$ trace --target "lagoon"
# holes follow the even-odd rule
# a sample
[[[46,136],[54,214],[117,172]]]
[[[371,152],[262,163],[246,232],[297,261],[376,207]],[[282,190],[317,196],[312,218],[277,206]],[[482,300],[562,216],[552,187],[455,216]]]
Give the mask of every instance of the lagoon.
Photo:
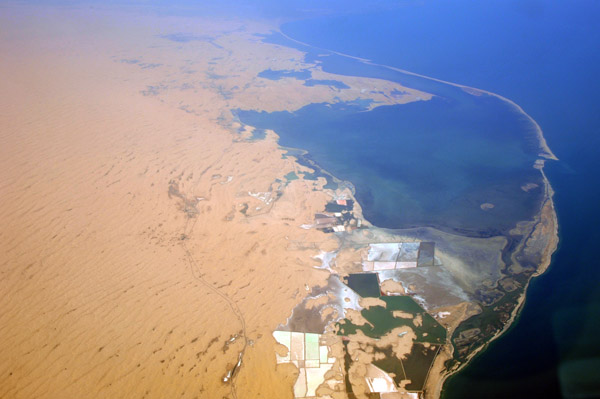
[[[312,104],[294,112],[262,112],[238,110],[236,114],[242,122],[260,129],[273,129],[280,137],[279,142],[282,146],[304,149],[318,165],[338,178],[352,183],[366,219],[379,227],[400,228],[431,226],[450,231],[460,231],[467,234],[487,236],[505,233],[519,221],[530,219],[538,209],[542,193],[541,173],[532,167],[538,155],[538,147],[532,124],[509,104],[491,95],[472,95],[459,88],[345,58],[334,60],[338,66],[342,62],[347,73],[356,64],[355,74],[380,76],[383,71],[387,78],[436,95],[432,100],[392,106],[380,106],[370,110],[360,103]],[[521,188],[528,182],[539,186],[527,192]],[[493,209],[482,209],[481,204],[494,204]]]
[[[599,368],[600,348],[596,340],[600,333],[600,287],[600,273],[596,244],[600,238],[599,226],[600,180],[600,120],[597,113],[600,82],[596,76],[600,66],[600,32],[597,22],[600,18],[600,3],[587,0],[548,2],[528,1],[512,2],[492,0],[487,2],[469,1],[422,2],[400,6],[396,9],[357,15],[330,16],[289,23],[281,28],[285,34],[314,46],[339,51],[426,75],[499,93],[517,102],[540,123],[548,143],[561,161],[548,163],[545,170],[556,193],[555,202],[560,224],[560,246],[548,271],[531,282],[522,315],[512,328],[446,384],[443,398],[551,398],[600,397],[600,387],[595,370]],[[324,67],[331,72],[350,73],[333,55]]]

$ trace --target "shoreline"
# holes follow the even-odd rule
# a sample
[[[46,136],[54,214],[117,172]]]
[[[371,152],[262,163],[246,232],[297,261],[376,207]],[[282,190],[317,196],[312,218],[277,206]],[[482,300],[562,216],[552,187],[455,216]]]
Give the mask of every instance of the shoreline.
[[[477,93],[484,94],[495,97],[507,103],[516,109],[518,113],[521,113],[534,127],[535,134],[538,139],[539,148],[543,151],[537,155],[550,160],[559,160],[551,150],[547,144],[541,128],[537,122],[519,105],[513,101],[499,94],[489,91],[468,86],[439,79],[397,68],[381,64],[379,64],[368,61],[367,63],[371,65],[384,67],[399,72],[409,75],[414,76],[449,85],[456,87],[471,93],[469,94]]]
[[[434,383],[435,389],[433,396],[424,391],[424,398],[442,398],[444,384],[448,379],[462,370],[475,358],[489,348],[491,344],[511,329],[519,318],[527,297],[527,291],[532,279],[544,273],[551,264],[551,258],[558,245],[558,223],[553,200],[554,191],[542,168],[539,168],[545,187],[545,194],[540,206],[540,210],[536,216],[530,234],[535,230],[537,226],[549,221],[553,227],[549,242],[543,250],[543,260],[536,269],[528,280],[509,319],[501,330],[496,333],[483,345],[478,348],[467,357],[465,361],[459,364],[457,368],[449,371],[440,377],[438,381]],[[360,203],[356,198],[355,193],[351,192],[350,196],[355,202],[355,214],[363,220],[370,228],[382,229],[372,223],[364,217]],[[523,250],[527,245],[528,239],[523,238],[517,249],[512,252],[511,257],[513,263],[518,263],[514,258],[515,253]],[[311,165],[311,169],[317,167],[323,172],[332,177],[336,183],[345,182],[319,166]],[[344,190],[341,186],[336,189],[322,188],[322,191],[332,197],[339,190]],[[297,151],[302,155],[308,154],[307,150],[296,148],[279,146],[283,149],[291,149]],[[432,363],[426,382],[426,386],[430,384],[431,379],[436,377],[430,374],[436,363]],[[427,228],[438,230],[451,235],[464,236],[455,232],[447,232],[433,226],[427,226]],[[454,352],[454,345],[450,342],[446,344],[449,350],[449,355],[452,356]],[[456,327],[472,316],[465,313],[465,318],[458,323]],[[545,205],[549,205],[549,211],[544,212]],[[279,136],[274,132],[277,140]],[[292,156],[298,159],[297,154]],[[297,160],[300,165],[305,166]]]
[[[536,220],[531,230],[530,234],[534,232],[538,225],[550,222],[552,226],[552,230],[547,237],[548,241],[542,252],[542,261],[537,265],[536,269],[528,280],[509,319],[501,330],[494,334],[486,343],[475,350],[455,369],[443,374],[435,384],[435,390],[432,396],[425,392],[425,398],[441,398],[443,393],[444,385],[449,378],[462,370],[478,355],[482,353],[495,341],[511,329],[520,316],[526,300],[528,289],[532,279],[544,273],[552,263],[552,255],[558,247],[558,221],[553,200],[554,192],[543,170],[544,165],[542,160],[541,165],[537,168],[542,175],[545,187],[545,194],[538,212],[535,216]],[[443,80],[382,64],[376,63],[370,60],[327,49],[316,47],[292,38],[284,33],[279,28],[278,32],[287,39],[307,47],[324,50],[337,55],[353,59],[366,64],[387,68],[395,71],[459,88],[473,95],[479,95],[484,94],[495,97],[509,104],[527,120],[531,123],[538,142],[539,151],[537,155],[548,160],[559,160],[549,147],[544,136],[540,125],[519,105],[513,101],[497,93]],[[530,239],[523,237],[518,249],[511,254],[511,261],[516,262],[514,256],[516,252],[524,250]],[[450,357],[454,352],[454,345],[449,341]],[[549,204],[549,210],[545,212],[545,206]],[[360,216],[364,219],[361,211]],[[429,384],[430,375],[427,379]]]
[[[8,359],[0,383],[0,396],[75,396],[83,390],[94,396],[118,397],[120,393],[156,397],[207,395],[214,397],[291,397],[296,368],[276,366],[272,332],[309,293],[308,287],[324,287],[328,273],[315,267],[317,253],[330,253],[346,243],[335,270],[345,274],[360,268],[358,247],[389,238],[396,241],[402,233],[374,227],[364,218],[361,206],[345,183],[325,185],[325,178],[318,177],[294,155],[288,157],[270,132],[263,139],[245,140],[254,134],[231,118],[231,109],[293,110],[312,103],[363,99],[362,86],[376,90],[365,95],[377,102],[402,85],[368,78],[343,78],[353,90],[341,93],[325,85],[306,86],[295,78],[279,82],[256,78],[259,71],[306,68],[301,50],[264,43],[260,37],[276,30],[276,23],[196,17],[141,15],[137,18],[108,6],[101,11],[78,7],[48,13],[49,6],[16,7],[1,17],[15,41],[0,40],[10,55],[1,65],[14,78],[7,81],[6,112],[0,116],[9,128],[2,135],[11,151],[3,161],[11,190],[0,210],[9,237],[5,283],[8,289],[2,313],[3,325],[13,326],[0,349]],[[445,268],[463,279],[438,277],[415,284],[415,297],[433,290],[432,314],[442,305],[453,311],[444,324],[452,328],[479,310],[465,290],[510,263],[510,252],[501,257],[505,239],[463,239],[460,234],[425,228],[405,231],[407,241],[434,241]],[[331,191],[355,199],[353,210],[369,228],[348,234],[325,234],[315,229],[301,228],[328,205]],[[531,237],[526,276],[531,276],[550,223]],[[535,172],[538,187],[529,220],[517,226],[528,238],[544,191]],[[446,341],[435,368],[429,370],[431,382],[441,381],[444,362],[453,346]],[[528,150],[539,167],[543,166],[527,125]],[[343,347],[337,346],[331,352],[343,364]],[[480,274],[473,266],[481,259],[485,261]],[[315,79],[330,79],[332,74],[320,73]],[[415,91],[400,100],[415,100]],[[510,297],[513,308],[520,290]],[[465,259],[480,250],[477,259]],[[389,103],[401,102],[391,95]],[[32,90],[22,90],[25,81]]]
[[[540,220],[535,223],[535,226],[544,222],[547,217],[551,216],[551,222],[553,226],[553,232],[550,236],[550,240],[543,252],[543,260],[528,280],[511,315],[510,319],[506,323],[503,329],[498,332],[482,346],[470,354],[464,362],[459,365],[456,369],[450,371],[441,377],[439,382],[436,386],[436,390],[434,398],[441,398],[443,393],[443,386],[448,379],[462,370],[469,365],[471,361],[486,350],[495,341],[511,329],[519,319],[527,297],[527,291],[533,279],[545,273],[552,263],[552,256],[557,249],[559,240],[558,233],[558,222],[552,197],[554,193],[548,180],[542,170],[541,172],[549,195],[543,203],[540,213]],[[548,203],[551,209],[550,215],[545,215],[543,208]],[[526,239],[522,246],[526,246]],[[511,257],[514,258],[514,251]]]

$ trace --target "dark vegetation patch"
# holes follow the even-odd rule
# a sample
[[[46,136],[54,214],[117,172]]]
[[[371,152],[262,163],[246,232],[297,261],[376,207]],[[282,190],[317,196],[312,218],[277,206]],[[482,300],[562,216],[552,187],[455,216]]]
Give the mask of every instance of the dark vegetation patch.
[[[422,391],[432,364],[439,350],[440,345],[434,345],[414,344],[409,354],[402,360],[398,359],[394,354],[391,346],[381,349],[374,346],[374,353],[384,353],[385,358],[373,362],[374,365],[389,373],[394,373],[393,380],[399,385],[402,380],[407,379],[412,381],[404,387],[409,391]]]
[[[416,342],[426,342],[436,344],[443,344],[446,340],[446,329],[441,325],[409,296],[391,296],[379,298],[385,302],[387,307],[377,306],[372,306],[361,311],[362,316],[370,323],[360,326],[353,324],[350,320],[345,319],[339,323],[339,335],[350,335],[355,334],[358,330],[362,331],[365,335],[374,338],[379,338],[385,335],[397,327],[407,326],[413,330],[417,336]],[[394,317],[393,311],[400,311],[413,315],[413,319]],[[419,314],[422,319],[420,326],[416,326],[414,320]]]

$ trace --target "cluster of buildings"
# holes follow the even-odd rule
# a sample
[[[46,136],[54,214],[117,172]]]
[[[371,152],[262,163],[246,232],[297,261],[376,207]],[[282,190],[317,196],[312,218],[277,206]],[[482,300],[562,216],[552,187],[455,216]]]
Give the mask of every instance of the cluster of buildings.
[[[314,223],[312,227],[328,232],[340,232],[349,231],[355,228],[360,228],[362,224],[360,219],[355,219],[353,213],[353,201],[347,199],[341,198],[327,204],[325,212],[315,214]]]

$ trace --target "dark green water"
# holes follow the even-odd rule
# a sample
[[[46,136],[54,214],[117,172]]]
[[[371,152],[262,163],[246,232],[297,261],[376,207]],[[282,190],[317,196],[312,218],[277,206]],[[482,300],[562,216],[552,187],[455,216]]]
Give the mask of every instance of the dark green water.
[[[403,326],[409,326],[417,335],[416,342],[427,342],[433,344],[442,344],[446,342],[446,330],[430,315],[422,308],[409,296],[381,296],[380,299],[386,303],[386,307],[378,306],[372,306],[361,311],[362,316],[370,323],[359,326],[355,325],[348,321],[341,325],[339,334],[344,335],[354,335],[359,329],[367,336],[374,338],[379,338],[390,332],[392,329]],[[422,323],[418,326],[413,323],[413,319],[398,318],[393,316],[393,311],[400,311],[413,315],[413,317],[420,315],[422,319]]]
[[[345,281],[346,285],[347,285],[359,295],[364,298],[367,297],[374,297],[378,298],[381,294],[378,277],[376,273],[359,273],[357,274],[350,274]]]

